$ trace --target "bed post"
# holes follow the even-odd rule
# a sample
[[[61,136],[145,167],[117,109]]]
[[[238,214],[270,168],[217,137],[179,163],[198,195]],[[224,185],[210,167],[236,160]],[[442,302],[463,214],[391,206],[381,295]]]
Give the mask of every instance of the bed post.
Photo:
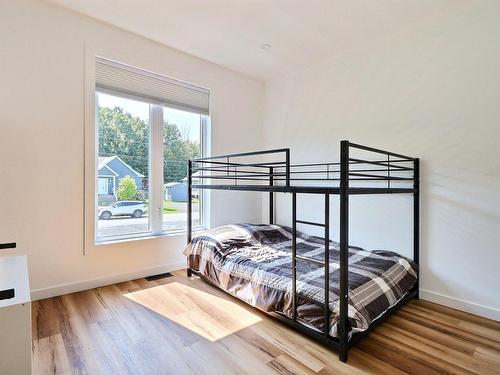
[[[188,159],[187,189],[188,189],[187,193],[188,197],[187,202],[187,243],[189,244],[192,239],[192,161]],[[188,260],[187,269],[187,277],[191,277],[192,273]]]
[[[269,224],[274,224],[274,192],[270,190],[269,195]],[[269,171],[269,175],[270,173],[269,180],[269,186],[273,186],[274,184],[274,177],[273,179],[274,168],[270,166]]]
[[[349,142],[345,140],[341,141],[340,162],[340,258],[339,262],[340,272],[340,301],[338,329],[339,345],[339,359],[343,362],[347,362],[348,352],[348,248],[349,244],[348,239],[349,227],[349,195],[348,191],[349,185]]]
[[[330,321],[329,298],[329,288],[330,284],[329,279],[329,242],[330,244],[329,236],[330,222],[329,218],[330,214],[330,197],[329,193],[325,193],[325,201],[324,236],[325,240],[324,259],[324,279],[325,297],[324,295],[325,303],[324,309],[325,329],[325,335],[328,340],[330,333]]]
[[[419,267],[420,269],[419,260],[419,246],[420,224],[419,220],[420,216],[419,204],[420,198],[419,190],[420,184],[419,185],[420,169],[419,160],[417,157],[414,161],[414,187],[415,191],[413,195],[414,200],[413,201],[414,220],[413,225],[414,229],[413,238],[414,242],[413,247],[413,259],[418,267],[417,271],[416,292],[415,298],[419,300]]]
[[[286,187],[290,187],[290,149],[285,149],[285,154],[286,174],[285,179]]]
[[[292,242],[291,244],[292,270],[292,316],[294,323],[297,319],[296,298],[296,193],[292,191]]]

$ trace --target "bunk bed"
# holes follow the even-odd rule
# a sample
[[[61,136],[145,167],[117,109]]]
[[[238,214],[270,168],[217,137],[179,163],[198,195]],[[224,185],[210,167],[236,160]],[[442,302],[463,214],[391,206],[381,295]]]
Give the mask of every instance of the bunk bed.
[[[290,150],[286,148],[199,158],[188,161],[188,218],[187,237],[188,277],[194,274],[275,317],[298,330],[338,350],[340,360],[346,363],[349,349],[409,300],[418,297],[419,231],[419,159],[345,141],[340,141],[340,162],[291,163]],[[413,260],[389,251],[366,251],[349,245],[349,196],[370,194],[408,194],[413,196]],[[193,191],[205,189],[264,192],[269,194],[269,224],[244,224],[223,226],[193,237]],[[322,196],[324,222],[307,221],[297,217],[297,195],[310,194]],[[291,194],[291,227],[275,225],[275,197],[277,193]],[[330,199],[332,195],[339,195],[339,243],[330,240]],[[297,225],[321,228],[323,236],[312,236],[297,230]],[[303,272],[316,277],[302,277]]]

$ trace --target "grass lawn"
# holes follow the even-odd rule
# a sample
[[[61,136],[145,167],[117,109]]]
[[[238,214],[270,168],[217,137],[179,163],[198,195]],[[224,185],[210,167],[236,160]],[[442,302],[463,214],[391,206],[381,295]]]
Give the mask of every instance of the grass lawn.
[[[164,201],[163,207],[162,209],[162,213],[169,214],[174,213],[185,212],[187,207],[187,202],[182,202]],[[198,198],[193,198],[192,203],[194,204],[198,204],[199,202]],[[183,209],[179,209],[179,205],[182,205],[183,203],[186,205]]]
[[[170,201],[164,201],[163,207],[162,209],[162,213],[169,214],[180,212],[180,210],[174,206],[174,202]]]

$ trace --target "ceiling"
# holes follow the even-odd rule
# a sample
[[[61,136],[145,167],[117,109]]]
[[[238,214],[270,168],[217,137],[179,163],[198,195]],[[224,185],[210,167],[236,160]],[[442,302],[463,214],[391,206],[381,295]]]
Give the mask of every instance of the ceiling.
[[[164,0],[46,0],[49,2],[119,27],[185,52],[261,80],[266,80],[347,48],[363,40],[373,38],[381,34],[397,32],[408,25],[422,20],[452,4],[462,2],[453,0]],[[260,45],[269,43],[272,47],[264,51]]]

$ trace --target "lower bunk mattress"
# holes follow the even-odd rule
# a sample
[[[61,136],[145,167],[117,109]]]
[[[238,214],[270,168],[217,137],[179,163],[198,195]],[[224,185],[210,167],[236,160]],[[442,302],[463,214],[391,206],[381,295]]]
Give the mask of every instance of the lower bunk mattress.
[[[257,224],[238,224],[218,227],[194,237],[184,252],[188,259],[188,266],[223,290],[245,302],[264,311],[292,316],[292,268],[291,249],[292,229],[286,226]],[[348,257],[348,318],[351,329],[350,334],[366,330],[370,324],[407,294],[415,284],[417,279],[417,265],[409,259],[394,252],[378,250],[368,251],[355,247],[350,247]],[[297,272],[296,295],[297,319],[303,323],[319,330],[324,330],[324,266],[297,259]],[[330,335],[337,338],[337,322],[339,318],[339,244],[331,241],[329,247],[329,307],[331,312]],[[297,231],[297,255],[324,261],[324,239]]]

